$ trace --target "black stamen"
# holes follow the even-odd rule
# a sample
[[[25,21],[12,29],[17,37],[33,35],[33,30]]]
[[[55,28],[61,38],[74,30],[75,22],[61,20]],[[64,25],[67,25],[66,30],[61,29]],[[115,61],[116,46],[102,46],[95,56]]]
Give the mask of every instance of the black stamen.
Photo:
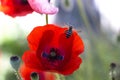
[[[48,57],[51,61],[52,59],[52,61],[57,59],[57,53],[55,49],[53,48],[51,48],[50,53]]]
[[[48,53],[47,55],[44,51],[42,54],[42,58],[43,57],[47,58],[48,57]]]
[[[63,60],[64,57],[62,56],[57,56],[57,60]]]
[[[52,49],[51,47],[50,52],[56,52],[56,51],[53,47]]]
[[[21,0],[21,2],[23,5],[28,4],[28,1],[26,0]]]
[[[50,61],[61,60],[63,60],[64,57],[58,54],[60,53],[56,50],[58,49],[52,48],[51,47],[49,54],[44,52],[42,53],[42,57],[46,58]]]

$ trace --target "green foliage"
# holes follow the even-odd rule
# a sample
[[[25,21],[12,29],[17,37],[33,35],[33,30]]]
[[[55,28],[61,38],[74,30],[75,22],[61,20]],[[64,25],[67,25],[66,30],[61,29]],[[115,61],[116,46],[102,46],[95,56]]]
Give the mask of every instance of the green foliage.
[[[10,70],[6,73],[5,78],[5,80],[17,80],[16,76],[13,71],[10,71]]]
[[[120,44],[120,33],[117,37],[117,40]]]
[[[24,51],[28,49],[27,42],[25,39],[18,39],[14,40],[5,40],[0,46],[1,50],[4,52],[9,53],[13,55],[17,55],[21,56],[22,55]]]

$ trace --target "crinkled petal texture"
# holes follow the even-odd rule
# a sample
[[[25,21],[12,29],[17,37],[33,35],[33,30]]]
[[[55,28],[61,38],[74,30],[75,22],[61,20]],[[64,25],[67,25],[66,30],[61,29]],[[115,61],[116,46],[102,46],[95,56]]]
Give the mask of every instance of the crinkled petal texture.
[[[62,28],[56,25],[51,24],[47,24],[49,25],[35,27],[32,31],[27,37],[29,46],[31,50],[25,52],[22,58],[24,62],[28,67],[39,70],[46,71],[56,72],[64,75],[68,75],[73,73],[76,69],[78,69],[82,61],[80,57],[79,56],[84,50],[84,45],[82,40],[76,32],[77,31],[72,31],[72,33],[70,37],[68,39],[66,36],[66,30],[68,30],[68,28]]]
[[[41,14],[54,14],[58,12],[58,8],[54,6],[47,0],[28,0],[28,1],[30,5],[33,9],[35,11]]]
[[[23,80],[31,80],[30,77],[31,73],[36,72],[39,76],[39,80],[55,80],[55,75],[49,72],[44,72],[34,69],[32,69],[28,67],[24,64],[22,64],[19,71],[21,75],[22,79]]]
[[[32,12],[33,12],[33,10],[28,3],[28,1],[26,0],[1,0],[0,9],[0,11],[10,16],[14,17],[19,16],[23,16],[28,14]]]

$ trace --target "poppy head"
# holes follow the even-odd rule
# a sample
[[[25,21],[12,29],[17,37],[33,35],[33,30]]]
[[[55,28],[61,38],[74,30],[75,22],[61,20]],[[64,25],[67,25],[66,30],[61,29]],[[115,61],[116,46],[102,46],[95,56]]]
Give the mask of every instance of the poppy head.
[[[33,11],[27,1],[28,0],[1,0],[0,3],[1,3],[0,6],[0,11],[8,15],[13,17],[18,16],[23,16],[29,13],[33,12]]]
[[[82,61],[80,57],[79,56],[84,50],[84,45],[82,40],[79,35],[78,35],[76,31],[73,31],[71,27],[69,28],[62,28],[56,25],[51,24],[47,24],[49,25],[35,27],[32,31],[27,37],[29,46],[31,50],[27,51],[24,53],[22,58],[25,64],[29,67],[44,71],[56,72],[61,74],[68,75],[72,73],[77,69],[78,69]]]

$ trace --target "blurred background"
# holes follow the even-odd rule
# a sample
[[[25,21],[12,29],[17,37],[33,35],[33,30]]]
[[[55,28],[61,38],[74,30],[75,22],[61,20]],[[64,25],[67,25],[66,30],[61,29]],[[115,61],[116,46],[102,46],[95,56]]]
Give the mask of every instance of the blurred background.
[[[82,38],[84,42],[85,46],[85,50],[83,54],[79,56],[82,58],[83,62],[78,70],[73,73],[72,75],[64,77],[65,80],[112,80],[109,75],[110,65],[112,62],[119,63],[120,59],[120,14],[119,6],[120,8],[120,1],[118,0],[51,0],[51,3],[55,4],[59,8],[59,12],[55,15],[50,15],[49,18],[49,23],[53,23],[62,26],[68,25],[72,25],[74,29],[80,30],[83,32],[79,32],[79,34]],[[7,4],[7,0],[0,0],[0,80],[17,80],[12,68],[10,65],[10,57],[13,55],[22,56],[24,51],[28,50],[27,42],[26,37],[35,26],[44,25],[45,25],[45,15],[41,15],[31,10],[28,3],[27,2],[27,0],[16,0],[16,2],[19,1],[19,8],[17,7],[18,5],[13,5],[12,3],[15,3],[15,0],[11,0],[11,1],[12,6],[8,4]],[[26,4],[27,6],[26,10],[23,9]],[[3,4],[2,2],[4,2],[4,6]],[[26,11],[25,15],[24,13]]]

